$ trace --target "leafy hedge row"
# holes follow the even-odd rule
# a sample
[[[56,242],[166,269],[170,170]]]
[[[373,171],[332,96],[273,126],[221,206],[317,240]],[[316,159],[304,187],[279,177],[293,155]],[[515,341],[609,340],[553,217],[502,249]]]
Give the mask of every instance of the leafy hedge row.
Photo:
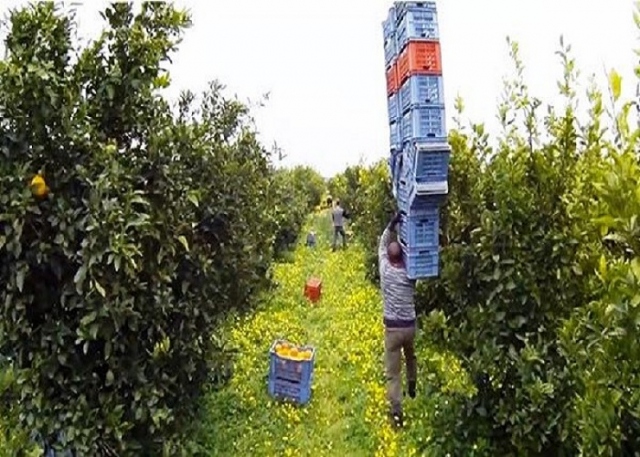
[[[0,351],[14,362],[0,366],[0,375],[12,377],[1,386],[2,415],[19,421],[26,432],[34,431],[63,447],[67,440],[82,455],[181,455],[180,439],[195,414],[198,398],[223,359],[212,339],[219,318],[230,310],[247,308],[267,285],[271,261],[294,241],[309,208],[317,204],[322,192],[293,179],[302,175],[309,182],[323,179],[307,170],[276,170],[251,127],[246,106],[225,97],[221,86],[213,82],[200,98],[187,91],[173,107],[158,92],[170,83],[165,66],[191,21],[187,14],[161,2],[145,2],[137,12],[130,3],[114,3],[103,12],[107,28],[84,49],[75,44],[72,16],[60,12],[54,4],[42,2],[12,12],[5,42],[7,53],[0,65]],[[45,183],[29,188],[33,176],[40,176]]]
[[[304,166],[297,166],[290,169],[280,169],[274,172],[272,183],[277,192],[272,197],[273,204],[272,209],[280,221],[279,229],[275,231],[275,241],[276,255],[286,251],[296,241],[307,215],[311,212],[320,204],[325,192],[325,180],[314,169]]]
[[[640,262],[638,216],[640,209],[640,169],[637,150],[640,128],[629,121],[633,103],[620,101],[621,79],[612,72],[609,89],[612,118],[606,117],[605,98],[593,83],[588,89],[589,117],[581,121],[576,117],[578,76],[568,47],[561,43],[563,77],[558,86],[566,104],[544,112],[541,101],[529,95],[516,43],[509,43],[516,76],[505,84],[505,97],[499,108],[503,132],[493,148],[482,124],[460,125],[451,134],[452,156],[449,199],[442,211],[441,277],[420,284],[416,304],[424,315],[425,331],[438,346],[459,356],[476,381],[477,392],[472,398],[443,396],[432,443],[434,455],[633,455],[640,447]],[[392,205],[384,162],[369,168],[349,169],[329,185],[340,189],[360,211],[353,210],[362,240],[372,248],[387,219],[386,212]],[[462,102],[458,100],[458,119],[462,113]]]

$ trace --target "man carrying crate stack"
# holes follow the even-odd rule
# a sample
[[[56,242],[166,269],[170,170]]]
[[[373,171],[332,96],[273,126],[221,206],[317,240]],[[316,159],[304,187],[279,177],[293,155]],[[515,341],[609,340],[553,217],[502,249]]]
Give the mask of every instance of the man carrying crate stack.
[[[401,220],[399,214],[393,219],[382,234],[379,247],[381,285],[384,301],[385,343],[385,360],[388,382],[388,395],[394,424],[402,426],[401,387],[401,352],[404,351],[407,367],[408,394],[414,398],[416,387],[416,363],[414,347],[416,320],[414,301],[415,280],[438,277],[440,262],[440,209],[448,193],[448,179],[450,151],[446,122],[442,56],[437,8],[434,1],[409,1],[394,1],[382,25],[389,129],[390,153],[389,162],[393,185],[393,193],[402,218],[397,242],[391,242],[391,232]]]
[[[415,280],[408,279],[401,247],[397,241],[392,241],[392,236],[401,218],[401,213],[397,213],[389,223],[380,238],[378,251],[380,279],[384,305],[385,345],[385,368],[387,380],[387,397],[390,404],[390,416],[395,426],[399,427],[403,426],[401,365],[403,351],[406,362],[408,393],[411,398],[415,398],[416,393],[417,367],[414,345],[416,330],[416,314],[414,300]]]

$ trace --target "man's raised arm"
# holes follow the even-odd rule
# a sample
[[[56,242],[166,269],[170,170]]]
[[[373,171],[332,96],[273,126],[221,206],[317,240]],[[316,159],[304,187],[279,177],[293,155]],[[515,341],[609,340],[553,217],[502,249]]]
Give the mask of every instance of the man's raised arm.
[[[394,230],[398,222],[400,221],[401,213],[397,213],[393,218],[387,225],[384,230],[380,238],[378,250],[379,264],[380,268],[385,263],[389,261],[388,256],[387,248],[391,240],[392,236],[392,230]]]

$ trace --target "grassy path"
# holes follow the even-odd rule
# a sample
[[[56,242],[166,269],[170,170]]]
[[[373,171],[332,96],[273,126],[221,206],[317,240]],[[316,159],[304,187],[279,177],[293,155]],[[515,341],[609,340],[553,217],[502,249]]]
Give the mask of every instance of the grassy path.
[[[310,222],[318,234],[319,248],[311,249],[300,246],[295,250],[293,263],[277,264],[275,274],[279,286],[275,294],[250,316],[233,322],[226,331],[231,346],[240,350],[234,377],[228,386],[210,396],[208,406],[209,415],[203,425],[203,443],[207,455],[216,456],[396,456],[423,455],[429,440],[428,406],[419,399],[408,401],[406,407],[408,428],[399,434],[387,425],[386,414],[381,313],[382,306],[379,291],[364,278],[362,250],[356,245],[335,253],[330,252],[328,219],[326,215],[316,215]],[[268,350],[272,342],[279,336],[300,344],[314,345],[317,352],[311,402],[302,408],[272,401],[267,393]],[[459,371],[453,363],[420,344],[419,359],[453,383],[460,383]],[[323,279],[322,300],[316,305],[309,304],[303,296],[303,289],[306,279],[313,275]]]

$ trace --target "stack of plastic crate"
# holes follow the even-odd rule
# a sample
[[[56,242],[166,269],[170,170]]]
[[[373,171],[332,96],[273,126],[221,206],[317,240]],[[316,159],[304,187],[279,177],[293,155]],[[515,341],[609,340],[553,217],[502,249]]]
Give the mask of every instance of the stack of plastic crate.
[[[399,170],[402,164],[400,158],[402,150],[400,104],[398,89],[399,89],[397,78],[397,61],[398,55],[397,42],[397,22],[395,4],[389,11],[387,19],[383,23],[384,53],[385,58],[386,76],[388,115],[390,134],[390,150],[389,165],[391,174],[394,178],[394,182],[393,191],[396,196],[396,179]]]
[[[404,253],[408,276],[413,279],[433,277],[438,275],[439,255],[439,209],[448,191],[448,171],[450,152],[446,132],[441,52],[436,7],[435,2],[408,2],[394,2],[383,25],[390,132],[390,163],[394,193],[399,209],[405,213],[400,226],[399,234]]]

